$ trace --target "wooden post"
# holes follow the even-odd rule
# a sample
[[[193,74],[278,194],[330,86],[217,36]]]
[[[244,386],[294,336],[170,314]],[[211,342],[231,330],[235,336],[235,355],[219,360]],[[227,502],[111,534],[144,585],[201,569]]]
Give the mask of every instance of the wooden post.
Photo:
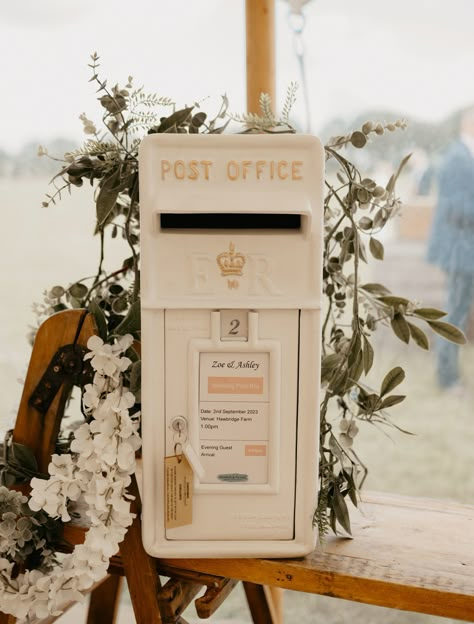
[[[259,100],[261,92],[269,94],[275,107],[276,79],[275,42],[275,0],[246,0],[246,56],[247,78],[247,112],[260,112]],[[273,621],[277,624],[283,623],[283,594],[281,588],[270,588],[270,593],[274,608]],[[252,593],[246,589],[247,597],[250,605]]]
[[[246,0],[246,40],[247,72],[247,112],[260,112],[259,102],[260,92],[268,93],[274,102],[275,95],[275,0]]]

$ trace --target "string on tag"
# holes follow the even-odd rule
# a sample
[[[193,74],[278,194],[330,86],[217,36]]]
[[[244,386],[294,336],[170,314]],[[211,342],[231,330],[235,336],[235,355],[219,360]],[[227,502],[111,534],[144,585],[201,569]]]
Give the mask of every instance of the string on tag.
[[[185,456],[192,468],[194,472],[198,477],[199,479],[203,479],[205,474],[205,470],[200,461],[198,456],[194,450],[189,442],[186,442],[182,448],[182,452]]]
[[[180,442],[176,442],[174,446],[174,454],[176,457],[179,464],[182,460],[182,445]]]

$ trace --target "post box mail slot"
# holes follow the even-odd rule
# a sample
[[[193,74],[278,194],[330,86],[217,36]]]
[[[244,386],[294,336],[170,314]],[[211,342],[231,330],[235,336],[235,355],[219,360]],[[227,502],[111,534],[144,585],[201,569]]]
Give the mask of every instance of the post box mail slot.
[[[319,386],[323,187],[323,151],[319,140],[311,136],[276,135],[184,135],[158,134],[144,138],[140,150],[143,458],[143,542],[148,552],[157,557],[300,556],[314,548],[312,520],[316,504],[319,425]]]

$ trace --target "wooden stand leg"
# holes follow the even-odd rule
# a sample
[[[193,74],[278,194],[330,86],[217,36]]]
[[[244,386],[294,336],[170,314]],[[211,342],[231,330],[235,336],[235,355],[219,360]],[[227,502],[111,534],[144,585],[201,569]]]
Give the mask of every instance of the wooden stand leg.
[[[143,547],[141,536],[140,505],[140,497],[135,477],[133,476],[129,492],[135,496],[134,509],[136,516],[132,524],[129,528],[123,541],[120,546],[120,551],[137,624],[162,624],[158,598],[158,593],[161,588],[161,584],[154,559],[147,554]]]
[[[277,624],[274,611],[273,605],[272,605],[265,587],[261,585],[249,582],[244,582],[243,584],[248,604],[254,624]]]
[[[283,603],[284,591],[282,588],[271,586],[267,587],[271,600],[274,610],[275,624],[284,624],[284,610]]]
[[[103,582],[91,593],[87,619],[87,624],[114,624],[116,620],[116,616],[120,597],[122,582],[122,577],[115,575],[111,575]]]

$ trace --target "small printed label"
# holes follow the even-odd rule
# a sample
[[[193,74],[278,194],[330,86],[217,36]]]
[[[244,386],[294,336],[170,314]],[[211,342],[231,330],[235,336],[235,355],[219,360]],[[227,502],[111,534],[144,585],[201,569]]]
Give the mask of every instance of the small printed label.
[[[268,483],[269,407],[269,353],[248,352],[200,353],[199,426],[199,445],[197,449],[205,474],[201,483]]]
[[[185,455],[180,456],[171,456],[165,458],[165,494],[166,498],[165,513],[165,525],[167,529],[175,528],[192,524],[193,471]]]
[[[254,444],[248,444],[246,445],[245,446],[245,455],[249,457],[265,457],[267,453],[267,449],[266,445]]]
[[[262,395],[264,382],[263,377],[252,378],[250,377],[208,377],[208,394],[253,394]]]

